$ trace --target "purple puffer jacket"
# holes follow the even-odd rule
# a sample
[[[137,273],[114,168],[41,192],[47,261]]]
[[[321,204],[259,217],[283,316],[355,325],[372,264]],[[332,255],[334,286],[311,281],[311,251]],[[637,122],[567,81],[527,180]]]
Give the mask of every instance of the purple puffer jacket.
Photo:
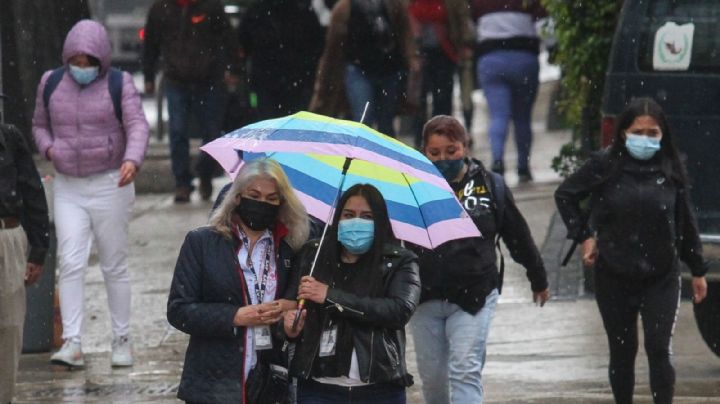
[[[47,151],[52,147],[52,160],[56,170],[63,174],[76,177],[84,177],[120,167],[123,162],[132,161],[139,168],[143,162],[148,142],[149,126],[142,108],[141,99],[130,74],[123,72],[122,101],[122,125],[117,121],[108,87],[108,72],[110,65],[111,47],[106,30],[101,24],[87,19],[77,23],[68,34],[64,44],[63,61],[67,67],[70,58],[78,54],[87,54],[99,59],[101,63],[99,77],[86,86],[79,85],[69,74],[69,67],[51,96],[48,105],[50,120],[43,99],[44,88],[51,71],[45,72],[37,89],[36,106],[33,118],[33,135],[39,151],[44,157],[48,157]]]

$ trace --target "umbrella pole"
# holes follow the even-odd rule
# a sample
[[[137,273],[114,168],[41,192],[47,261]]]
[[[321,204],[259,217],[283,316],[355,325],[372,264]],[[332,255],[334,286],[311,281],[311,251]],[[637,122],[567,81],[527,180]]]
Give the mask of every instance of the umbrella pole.
[[[308,275],[310,276],[313,274],[319,254],[325,238],[327,230],[332,219],[334,209],[331,209],[328,215],[329,216],[325,222],[322,234]],[[342,188],[346,179],[346,175],[351,163],[352,158],[346,158],[341,175],[341,181],[336,195],[331,206],[335,206],[342,192]],[[293,323],[293,330],[296,329],[298,323],[301,316],[301,313],[305,305],[305,299],[300,299],[298,302],[296,314]]]
[[[364,121],[369,105],[369,101],[367,101],[364,107],[364,109],[361,118],[359,122],[362,123],[364,123]]]

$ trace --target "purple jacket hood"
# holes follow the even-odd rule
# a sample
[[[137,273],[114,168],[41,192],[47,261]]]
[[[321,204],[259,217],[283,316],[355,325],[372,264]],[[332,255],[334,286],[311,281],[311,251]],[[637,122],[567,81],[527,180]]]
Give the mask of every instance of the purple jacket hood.
[[[111,53],[112,53],[111,46],[107,32],[104,26],[96,21],[88,20],[81,20],[73,26],[67,35],[64,44],[62,55],[63,63],[67,65],[70,58],[79,54],[84,54],[92,56],[98,59],[101,62],[100,75],[105,74],[110,67]]]

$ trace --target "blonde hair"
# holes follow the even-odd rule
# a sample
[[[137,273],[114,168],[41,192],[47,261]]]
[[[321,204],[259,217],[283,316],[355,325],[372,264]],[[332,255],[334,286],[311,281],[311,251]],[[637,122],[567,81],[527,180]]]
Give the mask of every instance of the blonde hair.
[[[239,204],[236,197],[241,194],[258,178],[266,178],[274,181],[281,199],[278,218],[281,223],[286,226],[289,232],[285,239],[292,249],[298,251],[307,240],[309,233],[309,220],[306,210],[295,194],[284,171],[276,161],[269,159],[259,159],[244,164],[225,196],[221,204],[210,217],[209,225],[226,238],[232,238],[232,215],[235,209]]]

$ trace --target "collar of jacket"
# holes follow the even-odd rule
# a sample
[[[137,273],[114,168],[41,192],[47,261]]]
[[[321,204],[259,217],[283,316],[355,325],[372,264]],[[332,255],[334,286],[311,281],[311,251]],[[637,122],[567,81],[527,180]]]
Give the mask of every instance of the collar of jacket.
[[[277,254],[279,251],[280,244],[289,233],[288,229],[281,221],[276,221],[275,225],[271,232],[273,238],[275,253]],[[235,249],[236,253],[239,251],[241,238],[240,237],[238,226],[235,225],[231,227],[233,232],[235,245]]]
[[[471,157],[466,157],[465,161],[468,167],[468,170],[465,177],[463,178],[462,183],[467,182],[467,180],[476,176],[480,173],[485,170],[484,166],[481,161]]]

